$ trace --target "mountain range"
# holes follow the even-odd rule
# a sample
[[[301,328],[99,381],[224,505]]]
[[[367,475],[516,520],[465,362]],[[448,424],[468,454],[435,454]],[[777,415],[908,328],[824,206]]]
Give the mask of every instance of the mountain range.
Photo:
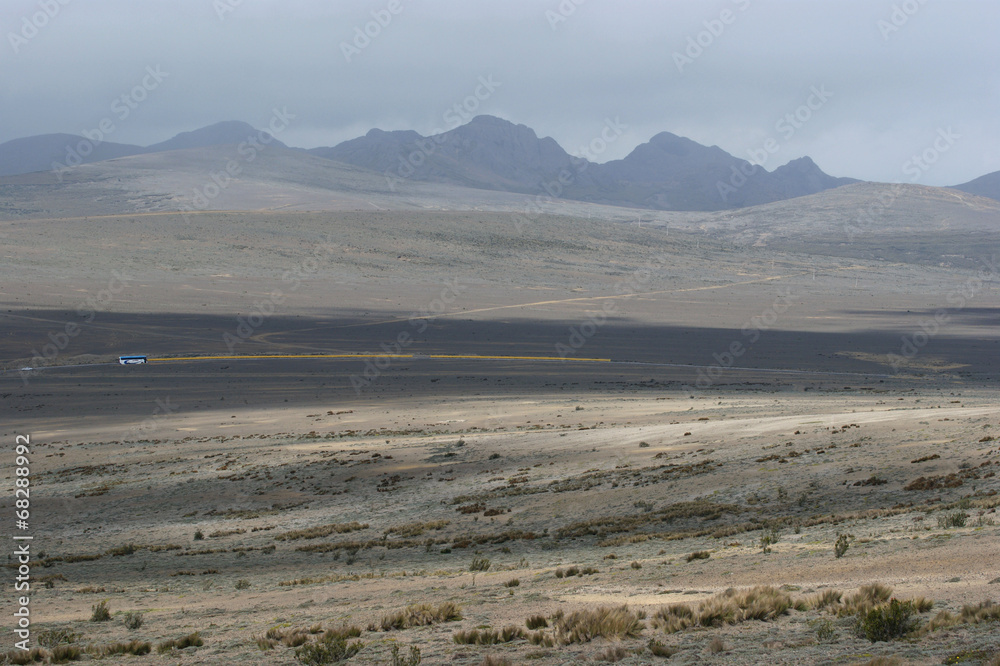
[[[268,137],[268,144],[382,174],[388,191],[409,180],[594,203],[673,211],[712,211],[739,208],[795,198],[858,182],[854,179],[833,177],[823,172],[809,157],[801,157],[770,171],[732,155],[716,146],[708,147],[668,132],[658,133],[622,159],[599,163],[568,154],[552,137],[539,138],[530,127],[483,114],[452,130],[426,137],[412,130],[392,131],[373,129],[365,135],[333,146],[307,149],[290,148],[265,132],[239,121],[220,122],[147,147],[103,141],[71,134],[46,134],[0,143],[0,176],[46,171],[62,172],[77,165],[137,155],[241,144],[255,137]],[[965,192],[1000,200],[1000,171],[954,187]],[[622,131],[609,119],[602,140],[615,138]]]

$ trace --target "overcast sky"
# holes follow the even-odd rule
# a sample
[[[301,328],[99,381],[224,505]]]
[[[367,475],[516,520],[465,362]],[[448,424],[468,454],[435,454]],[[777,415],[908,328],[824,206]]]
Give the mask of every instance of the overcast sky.
[[[808,154],[830,175],[937,185],[958,184],[1000,168],[1000,3],[996,0],[707,0],[702,2],[579,0],[56,0],[0,0],[0,142],[39,133],[92,131],[104,120],[115,125],[107,140],[146,145],[222,120],[242,120],[264,128],[276,107],[296,116],[278,138],[295,147],[334,145],[372,129],[413,129],[423,134],[453,127],[463,115],[485,113],[527,125],[575,154],[600,135],[609,118],[627,128],[596,160],[619,159],[658,132],[669,131],[749,159],[767,146],[766,169]],[[934,162],[915,169],[906,160],[925,153]]]

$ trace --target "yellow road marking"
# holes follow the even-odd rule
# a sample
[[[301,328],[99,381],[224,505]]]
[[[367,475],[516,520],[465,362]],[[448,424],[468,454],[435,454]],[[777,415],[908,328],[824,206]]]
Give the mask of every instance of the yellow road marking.
[[[583,362],[611,362],[611,359],[601,358],[570,358],[543,356],[470,355],[418,354],[314,354],[310,355],[268,355],[174,357],[150,358],[148,362],[208,360],[274,359],[342,358],[368,359],[373,358],[392,358],[411,359],[415,358],[450,359],[514,360],[561,360]]]

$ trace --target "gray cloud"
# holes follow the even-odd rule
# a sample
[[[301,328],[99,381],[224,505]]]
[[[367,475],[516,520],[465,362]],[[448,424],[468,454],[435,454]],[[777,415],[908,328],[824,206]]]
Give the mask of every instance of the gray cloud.
[[[1000,132],[996,125],[1000,87],[995,65],[1000,59],[1000,5],[994,1],[894,0],[717,0],[695,3],[556,0],[454,3],[441,0],[380,0],[330,3],[319,0],[99,0],[8,0],[0,6],[0,141],[45,132],[82,132],[109,117],[116,123],[111,140],[146,145],[220,120],[237,119],[263,126],[275,107],[286,107],[298,117],[281,139],[294,146],[332,145],[377,127],[429,132],[450,127],[444,113],[473,94],[479,77],[490,75],[502,85],[477,110],[527,125],[573,152],[597,135],[607,117],[617,117],[630,128],[602,158],[617,159],[659,131],[670,131],[747,158],[771,137],[779,146],[765,164],[769,168],[808,154],[828,173],[884,181],[910,180],[903,162],[932,146],[940,127],[961,135],[919,178],[924,184],[955,184],[1000,168]],[[142,83],[148,66],[158,66],[169,75],[121,120],[112,105]],[[802,113],[815,87],[833,93],[821,105]],[[357,30],[380,18],[375,37],[353,44]],[[358,49],[345,57],[343,43]],[[777,125],[789,113],[795,122]]]

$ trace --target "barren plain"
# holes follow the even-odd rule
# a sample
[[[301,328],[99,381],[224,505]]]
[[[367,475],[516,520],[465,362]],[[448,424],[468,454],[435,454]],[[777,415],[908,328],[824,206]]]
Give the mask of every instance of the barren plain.
[[[33,207],[23,178],[8,191],[0,279],[2,435],[9,450],[21,433],[31,437],[32,631],[51,645],[112,663],[289,664],[311,646],[362,644],[349,663],[405,663],[415,646],[423,663],[836,663],[985,662],[999,651],[994,601],[1000,596],[997,517],[1000,434],[996,201],[910,187],[864,226],[853,221],[889,187],[864,184],[736,213],[646,215],[577,203],[529,216],[512,214],[519,202],[495,200],[484,210],[430,210],[429,203],[377,210],[166,212],[139,190],[121,199],[140,202],[131,213],[95,207],[84,217]],[[855,632],[857,612],[883,607],[890,597],[914,601],[916,629],[901,640],[873,642]],[[109,654],[130,641],[151,644],[149,655]],[[118,366],[117,355],[149,354],[146,366]],[[7,472],[4,510],[12,509],[14,473]],[[91,621],[103,601],[111,619]]]

